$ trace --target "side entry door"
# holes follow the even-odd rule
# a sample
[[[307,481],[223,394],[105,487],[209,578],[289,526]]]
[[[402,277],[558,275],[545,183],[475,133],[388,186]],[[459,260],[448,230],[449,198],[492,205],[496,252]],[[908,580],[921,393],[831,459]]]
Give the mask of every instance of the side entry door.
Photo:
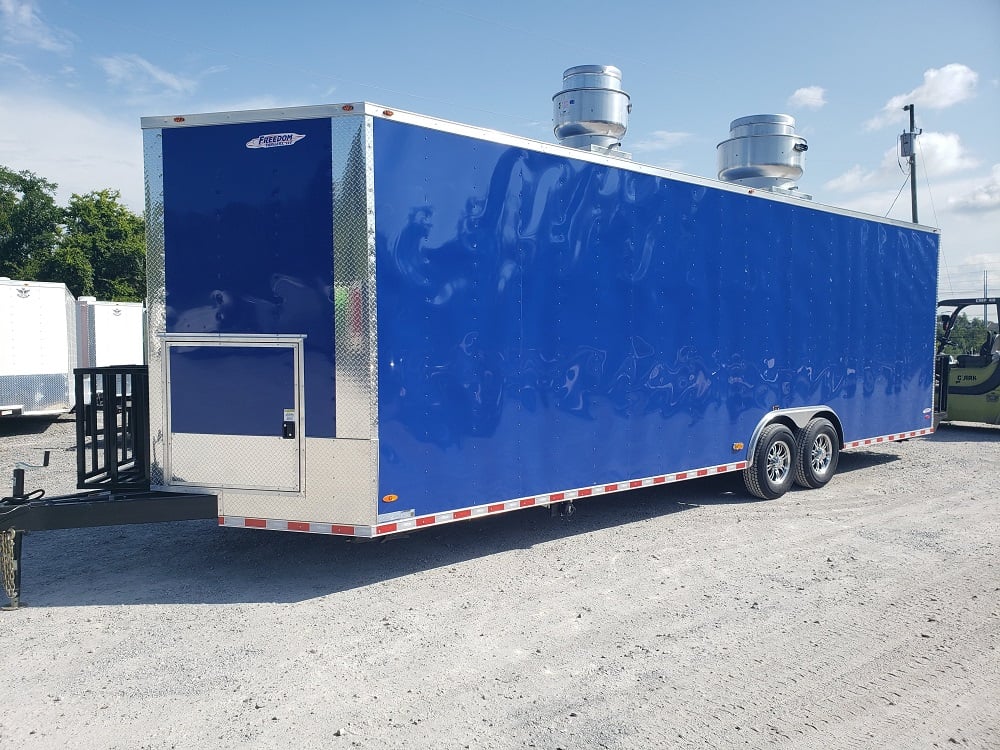
[[[169,336],[165,340],[165,386],[168,434],[165,441],[165,467],[167,484],[248,490],[298,492],[301,487],[302,461],[302,336]]]

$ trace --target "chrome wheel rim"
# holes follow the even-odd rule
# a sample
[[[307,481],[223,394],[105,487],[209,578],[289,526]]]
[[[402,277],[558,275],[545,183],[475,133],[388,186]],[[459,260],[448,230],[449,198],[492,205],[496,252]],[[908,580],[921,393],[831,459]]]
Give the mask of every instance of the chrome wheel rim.
[[[819,476],[826,472],[830,465],[832,459],[833,451],[832,441],[828,435],[824,434],[820,434],[816,438],[812,446],[810,460],[812,471]]]
[[[789,473],[791,465],[791,451],[789,446],[786,442],[779,440],[774,443],[769,449],[767,454],[766,471],[769,481],[776,485],[780,484],[785,480]]]

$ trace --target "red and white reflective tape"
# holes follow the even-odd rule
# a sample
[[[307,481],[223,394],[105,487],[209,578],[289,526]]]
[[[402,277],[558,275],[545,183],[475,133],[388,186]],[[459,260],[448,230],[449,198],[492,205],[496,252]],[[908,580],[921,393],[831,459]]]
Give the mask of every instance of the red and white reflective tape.
[[[372,527],[365,525],[350,525],[315,522],[310,522],[230,516],[219,516],[218,521],[220,526],[244,528],[253,528],[273,530],[351,536],[371,536]]]
[[[897,441],[917,437],[928,435],[934,432],[934,428],[927,428],[919,430],[906,432],[870,438],[849,442],[844,445],[844,449],[854,448],[868,446],[881,443]]]
[[[474,506],[428,515],[402,519],[376,525],[350,525],[227,516],[219,516],[219,526],[250,528],[363,537],[379,536],[479,517],[498,514],[535,506],[543,506],[582,498],[671,483],[747,469],[747,461],[733,463],[632,480],[628,480]]]

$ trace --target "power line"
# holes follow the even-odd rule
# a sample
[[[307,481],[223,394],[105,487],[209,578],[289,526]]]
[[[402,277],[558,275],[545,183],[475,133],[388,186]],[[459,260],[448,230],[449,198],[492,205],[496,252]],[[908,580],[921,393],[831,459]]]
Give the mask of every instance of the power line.
[[[934,216],[934,225],[939,227],[939,220],[936,214],[936,209],[931,189],[927,167],[927,160],[923,153],[919,138],[917,139],[917,147],[920,151],[921,159],[924,169],[925,183],[927,187],[928,196],[932,207],[932,212]]]
[[[896,203],[903,190],[907,185],[910,179],[908,175],[904,180],[897,194],[885,215],[885,217],[888,217]]]

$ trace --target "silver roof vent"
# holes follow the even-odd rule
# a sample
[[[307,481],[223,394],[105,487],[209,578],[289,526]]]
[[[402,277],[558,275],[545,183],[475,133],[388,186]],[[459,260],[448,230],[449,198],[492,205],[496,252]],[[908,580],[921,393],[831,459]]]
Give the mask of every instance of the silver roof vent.
[[[785,191],[797,191],[796,181],[803,175],[804,153],[808,148],[805,139],[795,133],[795,121],[793,117],[783,114],[763,114],[739,118],[731,122],[730,138],[718,144],[717,149],[719,179],[757,188]]]
[[[630,97],[621,87],[621,71],[614,66],[596,65],[583,65],[567,69],[563,75],[563,89],[553,97],[553,118],[554,134],[563,145],[581,149],[624,156],[629,156],[620,151],[621,140],[627,129],[628,115],[631,110]]]

